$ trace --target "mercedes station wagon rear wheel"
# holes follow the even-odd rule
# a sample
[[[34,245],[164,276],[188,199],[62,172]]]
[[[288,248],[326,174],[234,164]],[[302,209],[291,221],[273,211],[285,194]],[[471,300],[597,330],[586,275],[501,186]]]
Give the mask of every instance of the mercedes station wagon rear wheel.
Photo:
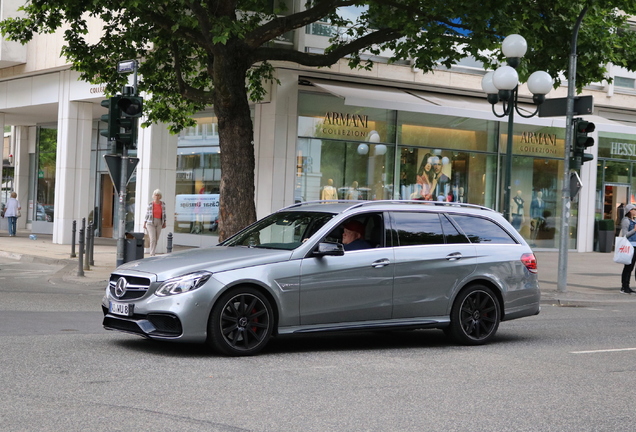
[[[472,285],[460,293],[452,307],[450,319],[451,322],[449,327],[445,329],[445,333],[457,342],[466,345],[478,345],[487,343],[493,338],[498,328],[501,319],[501,315],[499,303],[496,297],[490,288],[482,285]]]
[[[213,307],[209,323],[209,342],[215,349],[224,354],[234,356],[247,356],[257,354],[267,343],[273,331],[274,320],[271,306],[267,298],[256,289],[248,287],[238,287],[230,290],[222,296]]]

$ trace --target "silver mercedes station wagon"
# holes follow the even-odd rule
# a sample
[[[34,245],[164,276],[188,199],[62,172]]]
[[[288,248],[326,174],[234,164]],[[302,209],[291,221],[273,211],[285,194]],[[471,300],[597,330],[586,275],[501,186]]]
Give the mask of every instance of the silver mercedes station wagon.
[[[414,201],[376,201],[360,202],[324,201],[300,203],[280,210],[253,224],[216,246],[189,250],[125,263],[112,274],[102,302],[104,328],[126,332],[157,340],[207,343],[221,353],[234,356],[253,355],[263,350],[271,336],[296,333],[390,329],[441,329],[455,342],[468,345],[485,344],[494,338],[500,322],[538,314],[541,308],[536,259],[530,247],[500,213],[476,205]]]

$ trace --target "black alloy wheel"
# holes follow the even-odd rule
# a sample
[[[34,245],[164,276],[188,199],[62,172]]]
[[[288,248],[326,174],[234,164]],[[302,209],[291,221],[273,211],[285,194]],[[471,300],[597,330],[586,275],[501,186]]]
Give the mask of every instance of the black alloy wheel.
[[[466,345],[478,345],[487,343],[494,337],[498,328],[501,318],[501,314],[499,302],[490,288],[480,285],[474,285],[464,290],[457,298],[452,308],[450,317],[451,321],[450,326],[445,330],[447,334],[457,342]]]
[[[229,291],[218,300],[212,310],[209,326],[210,343],[214,348],[223,354],[234,356],[247,356],[257,354],[267,343],[272,333],[274,322],[272,308],[267,298],[256,289],[248,287],[238,287]]]

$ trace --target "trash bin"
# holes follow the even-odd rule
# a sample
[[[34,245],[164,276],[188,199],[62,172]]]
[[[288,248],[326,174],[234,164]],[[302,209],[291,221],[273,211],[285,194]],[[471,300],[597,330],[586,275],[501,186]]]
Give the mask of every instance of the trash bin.
[[[126,232],[125,235],[124,262],[124,263],[145,258],[144,257],[144,232]]]

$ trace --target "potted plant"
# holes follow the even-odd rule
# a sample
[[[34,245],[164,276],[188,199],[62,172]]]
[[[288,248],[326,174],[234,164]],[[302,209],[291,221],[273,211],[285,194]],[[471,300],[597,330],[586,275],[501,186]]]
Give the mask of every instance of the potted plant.
[[[611,252],[613,247],[615,234],[615,222],[611,219],[603,219],[598,221],[598,236],[599,252]]]

